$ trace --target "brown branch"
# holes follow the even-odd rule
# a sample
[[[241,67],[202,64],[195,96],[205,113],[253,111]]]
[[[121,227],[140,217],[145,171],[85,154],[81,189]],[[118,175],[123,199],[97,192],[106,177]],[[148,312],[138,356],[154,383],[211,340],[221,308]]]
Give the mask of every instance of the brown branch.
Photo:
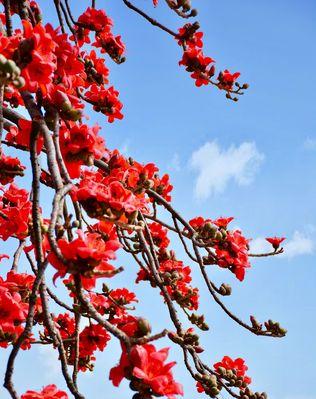
[[[143,11],[134,5],[129,1],[127,0],[123,0],[123,1],[126,6],[134,11],[140,15],[150,23],[154,26],[155,26],[166,32],[172,36],[175,37],[177,37],[177,33],[176,33],[162,24],[157,21],[148,15]]]
[[[20,240],[19,243],[19,245],[14,254],[13,258],[13,262],[11,268],[12,271],[16,272],[18,268],[18,264],[22,253],[25,246],[26,245],[25,240]]]

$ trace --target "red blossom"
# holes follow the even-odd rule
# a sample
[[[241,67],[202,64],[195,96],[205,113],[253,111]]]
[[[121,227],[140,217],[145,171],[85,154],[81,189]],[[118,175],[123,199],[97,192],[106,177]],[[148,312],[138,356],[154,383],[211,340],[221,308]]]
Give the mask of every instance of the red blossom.
[[[45,387],[39,392],[37,391],[33,391],[29,390],[21,396],[21,399],[68,399],[68,395],[63,391],[59,390],[55,385],[49,385]]]
[[[163,249],[168,247],[170,242],[170,241],[167,236],[167,232],[169,231],[160,224],[155,222],[149,224],[149,228],[151,233],[151,235],[156,246]]]
[[[74,274],[80,274],[83,278],[83,282],[87,288],[92,285],[92,288],[95,283],[95,279],[101,277],[112,277],[115,273],[115,267],[111,265],[107,261],[115,259],[115,253],[120,246],[119,242],[115,240],[111,240],[105,241],[99,233],[85,233],[80,230],[76,231],[79,237],[70,242],[65,239],[58,240],[58,245],[63,256],[68,263],[61,262],[53,251],[49,253],[48,258],[49,262],[58,270],[53,279],[59,277],[64,277],[67,273]]]
[[[240,75],[240,73],[238,72],[234,73],[230,73],[227,69],[222,72],[221,71],[218,77],[219,84],[219,88],[220,88],[228,90],[232,89],[233,85]]]
[[[221,366],[222,367],[227,370],[231,370],[235,372],[237,377],[242,377],[244,382],[247,384],[251,384],[251,378],[245,375],[245,374],[248,369],[247,365],[246,365],[244,360],[240,358],[238,358],[234,360],[228,356],[224,356],[221,362],[215,363],[213,367],[217,372]]]
[[[33,276],[26,274],[19,274],[12,271],[7,274],[6,281],[0,276],[0,347],[7,347],[9,343],[14,343],[19,336],[23,331],[23,326],[21,325],[25,322],[29,307],[28,302],[29,297],[34,280]],[[31,339],[30,337],[24,341],[22,349],[29,349],[30,345],[29,344]]]
[[[108,120],[111,124],[115,119],[122,119],[123,117],[121,110],[123,106],[121,102],[120,102],[118,98],[119,92],[115,90],[113,86],[107,88],[93,84],[92,84],[89,89],[85,94],[85,96],[88,100],[88,101],[92,103],[95,111],[100,112],[108,116]]]
[[[143,345],[137,345],[133,346],[130,352],[130,356],[128,356],[124,347],[119,365],[111,369],[110,374],[110,379],[115,387],[119,385],[123,378],[127,378],[133,381],[134,377],[141,381],[142,385],[142,389],[146,389],[156,395],[166,396],[170,399],[175,398],[175,395],[183,395],[183,390],[181,385],[174,380],[171,369],[175,364],[175,362],[165,363],[168,356],[169,349],[165,348],[157,351],[154,345],[148,344]]]
[[[12,183],[13,181],[16,176],[23,176],[24,174],[25,167],[21,164],[19,159],[8,156],[6,156],[0,149],[0,183],[4,185],[9,184],[7,183]]]
[[[93,44],[96,48],[100,48],[101,53],[106,53],[114,60],[118,63],[121,63],[124,59],[122,57],[125,51],[125,46],[122,40],[120,35],[114,36],[110,30],[106,29],[97,35],[96,36],[96,40]]]
[[[287,238],[284,237],[270,237],[266,238],[266,241],[270,243],[273,246],[274,250],[277,250],[282,242]]]
[[[100,159],[105,151],[104,143],[104,139],[98,135],[100,128],[96,124],[93,128],[89,128],[86,124],[79,125],[75,124],[70,128],[68,129],[64,125],[60,132],[60,146],[69,174],[71,178],[76,178],[80,176],[80,169],[81,165],[92,165],[94,159]]]
[[[28,199],[28,194],[26,190],[22,190],[13,184],[11,184],[8,189],[4,191],[3,195],[0,199],[0,237],[5,241],[12,236],[19,238],[25,238],[28,234],[28,221],[31,214],[31,203]]]
[[[24,119],[20,119],[18,123],[18,127],[14,126],[10,127],[10,131],[8,132],[6,136],[6,140],[12,143],[14,143],[25,147],[30,148],[30,137],[32,129],[32,122]],[[42,149],[43,145],[43,139],[41,135],[39,135],[37,142],[37,152],[40,153]]]
[[[78,20],[79,24],[84,24],[87,29],[97,31],[97,32],[102,30],[106,27],[110,27],[114,24],[113,23],[112,19],[107,16],[104,10],[98,10],[94,8],[90,7],[88,7],[84,13],[79,16]]]
[[[217,258],[217,264],[221,267],[225,268],[229,268],[236,276],[240,281],[243,281],[245,274],[245,270],[250,267],[248,256],[248,251],[249,247],[248,244],[249,240],[246,239],[239,230],[238,230],[228,232],[225,240],[221,241],[215,246],[215,250]]]
[[[111,220],[118,220],[127,221],[129,217],[132,217],[134,212],[141,210],[146,212],[146,206],[148,202],[145,198],[143,194],[136,195],[132,192],[124,187],[122,183],[104,175],[99,172],[85,171],[78,185],[74,189],[72,193],[73,198],[77,199],[82,205],[88,214],[92,217],[99,217],[104,216]]]

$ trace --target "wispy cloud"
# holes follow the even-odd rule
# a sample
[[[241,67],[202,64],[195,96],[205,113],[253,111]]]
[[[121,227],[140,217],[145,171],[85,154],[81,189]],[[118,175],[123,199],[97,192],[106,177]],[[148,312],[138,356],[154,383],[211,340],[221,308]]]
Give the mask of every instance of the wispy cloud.
[[[313,239],[305,233],[299,232],[300,231],[295,231],[291,240],[288,241],[284,246],[284,252],[283,256],[287,257],[288,258],[292,258],[296,256],[312,254],[314,251],[315,246],[314,243]]]
[[[307,150],[312,150],[310,151],[316,150],[316,138],[312,138],[308,137],[309,138],[306,138],[303,144],[304,149]]]
[[[38,349],[38,352],[42,366],[42,372],[47,380],[60,374],[60,363],[58,359],[58,352],[52,346],[48,345],[39,345],[37,349]]]
[[[178,172],[182,169],[181,168],[180,158],[178,153],[175,153],[172,158],[169,165],[168,165],[171,170]]]
[[[257,254],[270,252],[271,250],[271,245],[262,237],[257,237],[259,238],[252,239],[249,244],[250,248],[250,252],[253,253]]]
[[[233,145],[226,149],[220,147],[216,141],[206,143],[192,154],[190,162],[190,166],[198,172],[195,188],[195,194],[198,199],[205,199],[214,194],[222,193],[225,189],[230,181],[234,181],[237,185],[247,185],[252,182],[257,171],[264,158],[263,154],[259,152],[254,142],[244,142],[238,147]]]

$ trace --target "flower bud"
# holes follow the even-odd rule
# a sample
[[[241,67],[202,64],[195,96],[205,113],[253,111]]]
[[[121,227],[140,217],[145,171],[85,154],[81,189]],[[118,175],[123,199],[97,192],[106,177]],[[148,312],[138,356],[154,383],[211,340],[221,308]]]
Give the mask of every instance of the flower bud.
[[[151,333],[151,327],[147,319],[140,317],[137,319],[138,323],[138,327],[140,332],[142,336],[145,336]]]
[[[214,396],[218,395],[220,392],[220,390],[216,387],[212,387],[210,390],[210,394]]]

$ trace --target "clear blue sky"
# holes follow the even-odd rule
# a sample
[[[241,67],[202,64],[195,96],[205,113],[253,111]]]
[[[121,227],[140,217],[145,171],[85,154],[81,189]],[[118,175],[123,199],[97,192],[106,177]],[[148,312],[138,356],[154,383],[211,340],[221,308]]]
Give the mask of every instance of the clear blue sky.
[[[241,80],[250,83],[250,89],[238,103],[228,102],[222,92],[212,88],[196,88],[192,79],[177,64],[181,54],[171,37],[153,27],[125,8],[121,1],[98,1],[98,5],[104,7],[115,22],[115,31],[121,34],[127,47],[127,62],[120,66],[112,65],[111,77],[124,103],[125,120],[109,125],[101,115],[93,115],[91,119],[101,125],[109,147],[118,147],[142,162],[155,161],[162,171],[169,172],[175,186],[174,204],[188,218],[200,215],[211,217],[222,216],[236,216],[236,225],[242,228],[247,236],[253,237],[258,248],[262,246],[262,236],[283,235],[288,238],[288,255],[278,258],[255,261],[242,284],[226,273],[210,269],[211,276],[218,282],[232,282],[234,295],[226,301],[243,318],[255,313],[260,320],[277,319],[288,331],[287,337],[281,340],[253,337],[226,318],[202,289],[202,309],[212,329],[201,338],[205,347],[204,360],[211,364],[227,354],[246,358],[255,389],[268,391],[270,399],[315,399],[316,348],[315,343],[316,313],[315,266],[316,224],[316,142],[315,97],[316,81],[315,28],[316,4],[313,0],[295,1],[228,1],[191,0],[200,12],[198,18],[205,33],[205,52],[216,59],[218,67],[241,71]],[[16,382],[20,392],[52,383],[64,386],[51,355],[45,357],[43,350],[37,348],[18,357]],[[100,355],[93,374],[86,373],[80,380],[81,390],[91,399],[131,398],[132,394],[124,384],[117,390],[107,381],[109,369],[120,356],[114,341],[109,349]],[[202,180],[212,188],[202,197],[196,189],[199,170],[192,167],[191,156],[206,144],[214,150],[209,160],[228,181],[220,190],[208,174]],[[165,326],[167,320],[159,296],[144,285],[134,287],[139,297],[146,298],[136,311],[152,320],[156,331]],[[174,30],[184,24],[162,5],[153,10],[150,0],[137,0],[138,4]],[[175,374],[185,387],[185,399],[198,398],[194,385],[183,367],[177,350],[172,350],[171,357],[180,360]],[[135,276],[136,267],[128,257],[120,260],[127,270],[125,276],[112,282],[117,286],[128,284]],[[230,161],[230,155],[244,166],[235,171]],[[249,152],[244,156],[240,150],[243,143],[251,143]],[[4,366],[6,354],[1,351],[0,371]],[[9,396],[0,388],[0,397],[5,399]],[[177,254],[182,257],[180,246],[176,243]],[[39,1],[44,9],[46,1]]]

